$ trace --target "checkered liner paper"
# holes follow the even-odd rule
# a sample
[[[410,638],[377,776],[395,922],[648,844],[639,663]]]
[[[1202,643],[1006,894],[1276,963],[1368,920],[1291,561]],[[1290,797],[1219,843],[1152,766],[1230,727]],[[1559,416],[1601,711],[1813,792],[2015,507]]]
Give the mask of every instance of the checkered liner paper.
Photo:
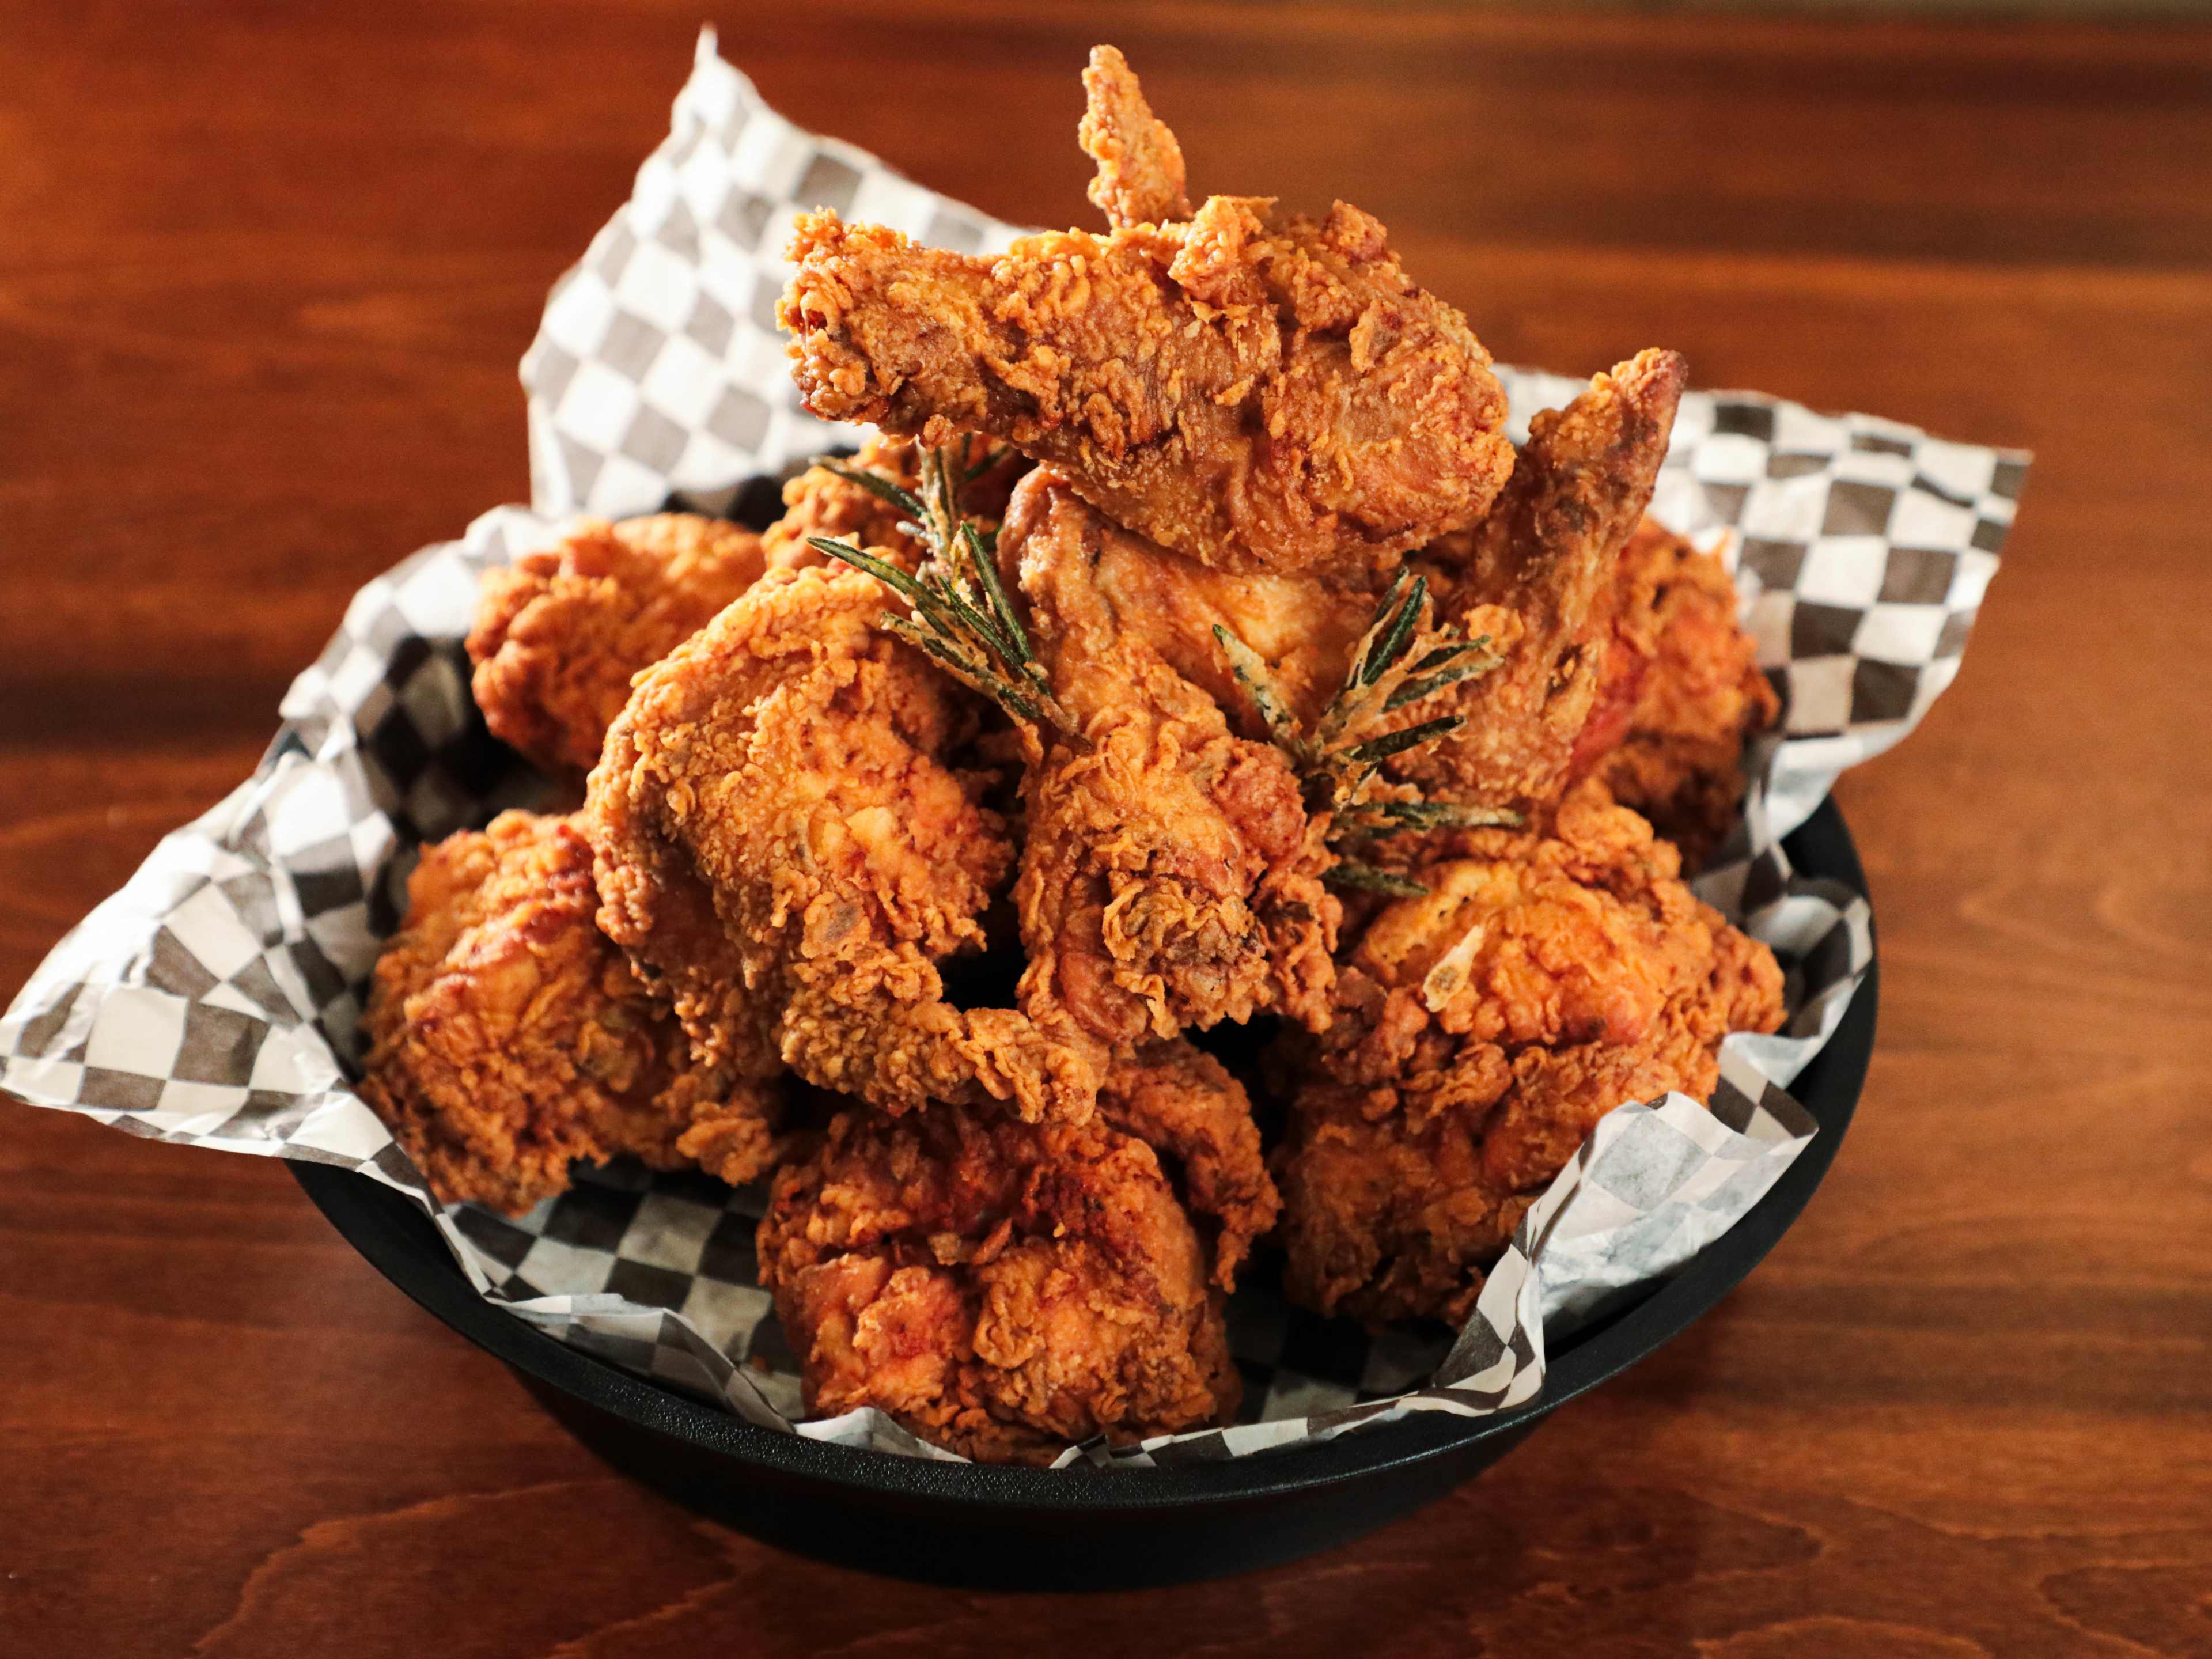
[[[678,503],[708,512],[773,513],[777,479],[805,457],[858,439],[799,410],[773,313],[792,211],[823,204],[959,249],[1001,247],[1017,230],[928,192],[853,148],[805,133],[768,108],[707,38],[635,192],[555,289],[526,362],[535,507],[489,512],[457,542],[425,549],[357,594],[331,646],[287,694],[280,732],[255,775],[203,817],[165,839],[133,878],[61,941],[0,1021],[0,1090],[150,1138],[355,1169],[422,1202],[481,1293],[562,1340],[772,1426],[840,1443],[942,1457],[872,1411],[799,1424],[796,1367],[757,1279],[752,1237],[763,1193],[617,1165],[514,1222],[471,1206],[441,1207],[350,1085],[362,999],[380,941],[395,926],[416,845],[535,798],[540,782],[488,735],[471,701],[463,644],[481,571],[550,539],[575,513],[620,517]],[[1730,1037],[1710,1108],[1678,1095],[1610,1114],[1531,1212],[1455,1342],[1316,1319],[1256,1287],[1231,1300],[1231,1340],[1246,1382],[1243,1423],[1128,1448],[1079,1447],[1062,1461],[1158,1464],[1236,1456],[1428,1410],[1476,1416],[1529,1401],[1542,1387],[1545,1342],[1683,1263],[1752,1207],[1814,1132],[1784,1088],[1834,1030],[1873,954],[1868,908],[1852,892],[1793,873],[1780,840],[1818,805],[1836,774],[1906,733],[1954,674],[2024,480],[2026,457],[1936,441],[1893,422],[1826,416],[1757,395],[1687,396],[1652,511],[1683,534],[1734,550],[1746,617],[1788,714],[1757,757],[1747,817],[1700,891],[1778,952],[1788,973],[1790,1024],[1777,1036]],[[1506,372],[1516,420],[1571,397],[1579,381]]]

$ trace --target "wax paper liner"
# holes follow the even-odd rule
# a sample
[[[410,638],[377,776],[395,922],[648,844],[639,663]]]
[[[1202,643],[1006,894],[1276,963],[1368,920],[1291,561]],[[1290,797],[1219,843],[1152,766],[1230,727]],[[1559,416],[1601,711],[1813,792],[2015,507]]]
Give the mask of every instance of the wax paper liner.
[[[796,1366],[756,1276],[752,1236],[763,1193],[623,1165],[592,1172],[521,1220],[437,1203],[351,1086],[362,996],[380,940],[396,923],[416,845],[535,798],[542,783],[487,734],[469,696],[465,637],[481,571],[550,539],[576,512],[619,517],[673,504],[760,520],[775,514],[778,479],[806,456],[859,437],[799,410],[773,314],[790,213],[823,204],[958,249],[1002,247],[1017,229],[926,191],[852,147],[808,134],[774,112],[715,52],[710,33],[634,194],[555,289],[525,365],[535,505],[487,513],[459,541],[424,550],[356,594],[332,643],[288,692],[279,734],[255,774],[205,815],[166,838],[132,878],[57,945],[0,1021],[0,1090],[154,1139],[341,1165],[400,1189],[426,1207],[479,1291],[563,1340],[772,1426],[836,1442],[942,1458],[872,1410],[799,1424]],[[1745,616],[1786,708],[1783,730],[1754,756],[1746,817],[1698,890],[1778,953],[1787,970],[1789,1023],[1777,1036],[1730,1037],[1710,1106],[1675,1095],[1610,1114],[1532,1209],[1455,1342],[1322,1319],[1285,1306],[1259,1273],[1230,1303],[1232,1345],[1247,1387],[1239,1425],[1121,1448],[1077,1447],[1061,1461],[1160,1464],[1236,1456],[1345,1432],[1417,1410],[1480,1415],[1533,1399],[1542,1385],[1545,1341],[1677,1268],[1754,1205],[1814,1132],[1784,1087],[1835,1029],[1873,954],[1868,908],[1853,892],[1792,872],[1780,840],[1818,805],[1838,772],[1897,741],[1954,677],[2025,477],[2025,455],[1941,441],[1899,424],[1734,392],[1686,396],[1652,511],[1672,527],[1735,558]],[[1504,370],[1516,422],[1574,394],[1582,381]]]

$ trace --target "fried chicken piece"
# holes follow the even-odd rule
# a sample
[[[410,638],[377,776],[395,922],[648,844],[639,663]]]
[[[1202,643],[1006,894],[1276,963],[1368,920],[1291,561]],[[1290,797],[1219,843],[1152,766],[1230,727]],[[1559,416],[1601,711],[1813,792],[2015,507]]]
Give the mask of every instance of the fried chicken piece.
[[[1562,801],[1549,834],[1491,830],[1441,834],[1413,868],[1429,895],[1395,901],[1371,921],[1339,977],[1337,1023],[1291,1056],[1302,1073],[1279,1166],[1291,1298],[1322,1313],[1345,1311],[1373,1322],[1426,1316],[1462,1322],[1523,1213],[1607,1111],[1675,1090],[1705,1099],[1717,1085],[1718,1043],[1729,1030],[1772,1031],[1783,1018],[1782,976],[1771,951],[1729,925],[1679,881],[1679,858],[1639,817],[1589,781]]]
[[[1154,116],[1120,49],[1103,44],[1093,48],[1082,77],[1086,94],[1086,111],[1078,128],[1079,143],[1097,166],[1086,195],[1114,228],[1187,220],[1191,216],[1183,156],[1172,131]]]
[[[1449,709],[1466,717],[1459,730],[1393,760],[1390,775],[1419,784],[1430,799],[1525,811],[1543,809],[1625,732],[1638,659],[1615,637],[1622,611],[1621,555],[1651,495],[1686,373],[1680,355],[1650,349],[1599,376],[1566,409],[1537,414],[1506,489],[1488,517],[1462,544],[1430,549],[1423,564],[1442,567],[1445,621],[1468,635],[1488,635],[1505,661],[1498,669],[1462,683]],[[1427,703],[1404,717],[1406,724],[1443,712]]]
[[[590,780],[583,823],[595,850],[602,926],[673,1007],[701,1055],[754,1076],[785,1064],[807,1081],[898,1112],[938,1102],[1013,1101],[1023,1117],[1088,1115],[1097,1085],[1087,1061],[1012,1010],[959,1011],[945,1000],[938,961],[984,943],[980,918],[1014,857],[1002,819],[980,803],[985,776],[956,770],[949,759],[974,727],[973,700],[919,653],[883,629],[887,598],[873,579],[848,570],[775,571],[640,680]]]
[[[1027,1126],[1000,1115],[954,1108],[893,1121],[861,1111],[839,1115],[814,1158],[781,1170],[757,1236],[760,1273],[800,1364],[806,1409],[825,1417],[872,1405],[927,1441],[983,1462],[1048,1462],[1067,1443],[1103,1432],[1119,1443],[1226,1421],[1242,1386],[1228,1352],[1219,1291],[1208,1290],[1206,1252],[1148,1146],[1103,1124]]]
[[[1646,611],[1632,699],[1621,719],[1626,735],[1596,763],[1595,773],[1619,801],[1638,811],[1680,849],[1686,869],[1701,869],[1725,839],[1739,815],[1745,791],[1742,745],[1779,718],[1779,701],[1757,665],[1757,643],[1739,626],[1737,589],[1722,562],[1647,519],[1632,538],[1623,561],[1625,586],[1637,592],[1629,607]]]
[[[1188,1211],[1218,1223],[1213,1243],[1213,1279],[1224,1291],[1235,1289],[1235,1274],[1255,1239],[1273,1229],[1280,1201],[1261,1156],[1261,1139],[1246,1091],[1218,1060],[1181,1039],[1146,1045],[1115,1060],[1102,1083],[1097,1110],[1109,1124],[1142,1140],[1181,1173],[1177,1188]]]
[[[910,572],[921,565],[926,551],[899,526],[906,515],[880,495],[818,464],[787,481],[783,489],[786,514],[763,534],[763,552],[770,568],[799,568],[823,563],[825,556],[808,543],[811,537],[847,540]],[[960,512],[982,532],[993,529],[1004,514],[1007,495],[1029,463],[1018,453],[974,437],[956,439],[962,475],[974,474],[957,494]],[[915,440],[872,432],[846,467],[867,471],[912,494],[921,491],[921,447]]]
[[[1065,1014],[1094,1040],[1116,1048],[1274,1008],[1313,1023],[1324,1017],[1338,903],[1319,881],[1329,863],[1322,823],[1306,813],[1297,777],[1279,749],[1236,736],[1213,699],[1176,672],[1145,639],[1151,619],[1123,614],[1106,574],[1159,556],[1085,504],[1051,470],[1042,468],[1018,486],[998,547],[1000,561],[1029,603],[1033,644],[1075,732],[1048,734],[1048,748],[1024,780],[1027,831],[1016,901],[1029,962],[1022,981],[1022,1002],[1042,1023]]]
[[[361,1095],[390,1128],[442,1202],[477,1201],[518,1215],[568,1187],[570,1163],[634,1153],[657,1169],[697,1165],[734,1184],[759,1177],[772,1160],[779,1098],[774,1084],[689,1064],[684,1034],[648,995],[592,921],[598,905],[590,848],[568,818],[509,811],[481,832],[461,832],[427,848],[409,884],[409,912],[377,963],[363,1027],[369,1043]]]
[[[1123,535],[1103,543],[1091,580],[1110,605],[1125,631],[1222,708],[1243,736],[1264,738],[1268,729],[1213,629],[1222,626],[1264,659],[1271,684],[1292,715],[1310,728],[1342,685],[1355,647],[1371,621],[1388,581],[1365,569],[1287,576],[1266,573],[1239,574],[1213,569],[1136,537]]]
[[[614,523],[586,520],[556,545],[486,573],[467,650],[475,666],[472,691],[491,731],[550,775],[574,781],[596,763],[606,730],[628,699],[632,676],[668,653],[752,584],[767,565],[761,537],[733,525],[690,514],[661,514]]]
[[[1064,472],[1075,491],[1118,523],[1166,547],[1227,570],[1294,572],[1378,563],[1481,517],[1511,467],[1503,397],[1485,350],[1458,312],[1407,280],[1377,220],[1340,201],[1322,222],[1279,214],[1271,198],[1215,197],[1176,222],[1134,223],[1134,216],[1181,207],[1180,151],[1146,107],[1125,64],[1103,52],[1094,58],[1083,140],[1101,164],[1095,195],[1121,223],[1105,236],[1076,230],[1026,237],[995,259],[925,249],[884,227],[848,226],[829,212],[799,217],[790,254],[798,269],[779,308],[808,409],[909,434],[973,431],[1000,438]]]

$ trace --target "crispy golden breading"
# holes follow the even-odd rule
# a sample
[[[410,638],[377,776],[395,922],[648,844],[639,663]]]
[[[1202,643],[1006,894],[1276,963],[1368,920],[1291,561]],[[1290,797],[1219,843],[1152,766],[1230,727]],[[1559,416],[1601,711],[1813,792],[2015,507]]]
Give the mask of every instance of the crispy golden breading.
[[[1312,1023],[1324,1017],[1338,903],[1319,881],[1331,858],[1304,805],[1297,778],[1279,749],[1237,736],[1211,696],[1176,672],[1144,639],[1150,618],[1125,616],[1097,580],[1130,537],[1078,498],[1049,469],[1041,468],[1017,488],[998,551],[1030,606],[1030,629],[1057,699],[1077,724],[1074,734],[1048,733],[1048,750],[1025,778],[1026,840],[1016,897],[1029,963],[1023,980],[1023,1005],[1043,1023],[1064,1013],[1094,1040],[1117,1048],[1276,1008]]]
[[[921,549],[897,526],[904,515],[881,497],[818,464],[792,477],[783,487],[784,515],[763,533],[763,547],[769,564],[775,568],[799,568],[823,563],[824,556],[807,544],[810,536],[847,540],[860,547],[875,549],[901,568],[912,570],[922,561]],[[915,447],[911,441],[872,434],[848,465],[871,471],[911,491],[916,484],[913,462]]]
[[[1306,1306],[1378,1322],[1419,1316],[1462,1321],[1524,1211],[1607,1111],[1675,1089],[1704,1099],[1717,1081],[1717,1044],[1729,1030],[1771,1031],[1782,1019],[1782,975],[1769,950],[1731,927],[1680,883],[1678,856],[1638,817],[1588,782],[1560,804],[1549,832],[1459,830],[1438,836],[1412,869],[1430,894],[1394,902],[1370,923],[1339,977],[1337,1023],[1291,1057],[1304,1078],[1293,1100],[1289,1139],[1279,1156],[1290,1295]]]
[[[1224,1291],[1235,1289],[1235,1275],[1254,1241],[1273,1228],[1280,1200],[1261,1157],[1261,1139],[1246,1091],[1219,1061],[1184,1040],[1147,1044],[1115,1060],[1101,1085],[1098,1110],[1109,1124],[1144,1141],[1179,1171],[1179,1192],[1189,1211],[1218,1223],[1213,1245],[1213,1280]]]
[[[782,489],[786,513],[762,538],[767,562],[773,568],[797,568],[823,563],[826,556],[809,544],[811,536],[848,541],[911,572],[924,558],[924,550],[899,526],[906,515],[882,496],[818,464],[792,478]],[[1014,452],[999,451],[994,465],[984,465],[995,452],[981,439],[956,439],[963,474],[981,469],[957,493],[962,514],[987,532],[1003,517],[1007,494],[1029,463]],[[913,494],[921,490],[919,445],[914,440],[871,433],[845,468],[870,472]]]
[[[1739,626],[1737,590],[1721,561],[1647,520],[1631,540],[1623,564],[1637,588],[1649,595],[1648,640],[1623,722],[1626,736],[1596,761],[1595,774],[1622,804],[1637,809],[1681,850],[1686,869],[1701,868],[1717,849],[1737,819],[1745,792],[1741,753],[1747,739],[1772,725],[1779,714],[1779,701],[1757,665],[1757,643]]]
[[[1535,811],[1559,799],[1577,765],[1595,760],[1583,738],[1601,703],[1608,669],[1626,666],[1613,654],[1622,550],[1640,520],[1665,452],[1685,376],[1684,361],[1674,353],[1650,350],[1603,374],[1564,410],[1537,415],[1508,485],[1488,518],[1463,542],[1430,550],[1425,562],[1446,567],[1446,621],[1469,635],[1488,635],[1504,664],[1457,687],[1449,711],[1466,716],[1461,729],[1393,760],[1391,775],[1419,784],[1430,799]],[[1426,703],[1406,714],[1405,724],[1443,712]]]
[[[568,818],[507,811],[482,832],[462,832],[427,848],[410,882],[408,915],[379,959],[363,1026],[369,1042],[362,1093],[444,1201],[475,1200],[516,1214],[568,1187],[569,1164],[633,1152],[659,1169],[696,1164],[732,1182],[757,1178],[771,1161],[778,1100],[775,1084],[689,1064],[683,1033],[647,994],[597,926],[590,849]]]
[[[1310,728],[1342,685],[1354,648],[1371,622],[1387,582],[1367,569],[1289,576],[1264,573],[1241,574],[1214,569],[1131,534],[1101,538],[1090,582],[1109,605],[1121,629],[1219,705],[1243,736],[1265,738],[1268,730],[1214,630],[1221,626],[1263,659],[1273,686],[1291,714]]]
[[[1152,114],[1134,75],[1119,49],[1103,45],[1093,48],[1082,77],[1086,94],[1086,112],[1078,129],[1079,143],[1096,163],[1096,174],[1086,193],[1114,228],[1183,221],[1191,217],[1184,160],[1173,132]]]
[[[839,1115],[814,1157],[781,1171],[757,1237],[761,1274],[801,1365],[806,1409],[823,1417],[873,1405],[927,1441],[985,1462],[1047,1462],[1066,1443],[1103,1432],[1119,1442],[1226,1421],[1241,1391],[1203,1245],[1148,1146],[1103,1124],[1029,1126],[995,1113],[948,1107],[893,1121],[865,1111]]]
[[[1088,1115],[1097,1083],[1085,1060],[1011,1010],[958,1011],[945,1000],[938,961],[984,943],[980,917],[1014,857],[1003,821],[979,803],[985,779],[947,763],[975,719],[968,693],[882,628],[886,595],[872,579],[849,570],[774,571],[639,682],[590,780],[582,823],[596,852],[601,924],[673,1007],[701,1053],[750,1076],[784,1064],[810,1082],[897,1112],[935,1101],[1012,1100],[1024,1117]]]
[[[827,418],[870,420],[894,432],[978,429],[1060,467],[1086,499],[1147,538],[1223,568],[1295,571],[1385,557],[1474,520],[1487,507],[1510,464],[1502,400],[1486,353],[1457,313],[1406,280],[1375,219],[1340,203],[1323,222],[1277,218],[1267,203],[1214,197],[1187,224],[1028,237],[996,261],[923,249],[884,228],[843,225],[831,213],[802,216],[792,252],[799,269],[784,303],[809,408]]]
[[[1487,509],[1512,464],[1502,394],[1485,350],[1458,312],[1407,279],[1376,218],[1340,201],[1322,222],[1279,214],[1271,198],[1216,197],[1170,222],[1137,222],[1182,207],[1180,150],[1150,112],[1117,52],[1094,58],[1082,139],[1100,165],[1094,196],[1118,222],[1105,236],[1076,230],[1026,237],[994,259],[922,248],[885,227],[845,225],[831,212],[800,216],[790,254],[798,268],[780,307],[807,407],[825,418],[865,421],[900,434],[985,433],[1060,469],[1079,494],[1120,525],[1175,550],[1226,569],[1292,572],[1376,562],[1474,521]]]
[[[587,520],[553,548],[526,555],[509,567],[486,573],[467,649],[475,665],[473,694],[492,732],[552,775],[577,780],[596,763],[605,731],[627,700],[632,678],[694,633],[759,577],[766,564],[761,537],[734,525],[689,514],[660,514],[611,524]]]
[[[1774,1030],[1784,1016],[1778,963],[1682,884],[1737,815],[1743,742],[1777,712],[1719,562],[1644,520],[1686,377],[1679,355],[1650,349],[1601,375],[1514,450],[1492,360],[1460,313],[1408,280],[1378,221],[1341,201],[1316,221],[1261,198],[1192,197],[1182,149],[1114,47],[1091,53],[1079,137],[1107,229],[1030,235],[994,258],[923,249],[890,228],[801,215],[780,314],[806,408],[878,428],[851,462],[814,465],[785,484],[783,519],[763,535],[684,514],[579,526],[560,546],[488,576],[469,649],[490,729],[586,796],[572,818],[513,814],[427,851],[368,1008],[368,1097],[441,1194],[521,1210],[566,1186],[572,1161],[617,1156],[775,1182],[757,1251],[813,1415],[875,1407],[930,1443],[983,1461],[1043,1462],[1091,1436],[1121,1442],[1229,1421],[1240,1394],[1223,1310],[1259,1239],[1282,1240],[1290,1297],[1323,1314],[1463,1321],[1522,1216],[1607,1111],[1674,1090],[1708,1097],[1727,1032]],[[1186,1034],[1260,1017],[1289,1124],[1270,1158],[1239,1079]],[[1427,579],[1433,611],[1384,637],[1355,694],[1335,702],[1385,593],[1408,568]],[[1426,822],[1413,798],[1517,811],[1516,827],[1368,833]],[[1449,713],[1456,730],[1389,757],[1360,744]],[[1389,808],[1342,795],[1338,769],[1373,761]],[[883,584],[816,547],[818,538],[896,565]],[[784,1100],[820,1092],[805,1133],[776,1133]],[[932,553],[942,515],[980,532]]]

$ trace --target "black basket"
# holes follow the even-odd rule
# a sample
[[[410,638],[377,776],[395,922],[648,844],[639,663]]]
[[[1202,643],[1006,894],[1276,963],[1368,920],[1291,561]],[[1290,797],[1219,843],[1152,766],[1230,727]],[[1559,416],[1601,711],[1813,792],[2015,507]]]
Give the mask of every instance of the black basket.
[[[1047,1470],[945,1462],[833,1445],[763,1428],[571,1349],[476,1294],[426,1215],[398,1192],[325,1165],[292,1164],[294,1178],[359,1253],[427,1310],[510,1365],[548,1409],[606,1462],[688,1505],[799,1553],[908,1577],[1006,1588],[1117,1588],[1219,1576],[1283,1561],[1347,1540],[1431,1501],[1505,1455],[1552,1409],[1641,1360],[1718,1304],[1764,1257],[1804,1208],[1838,1150],[1863,1084],[1876,1024],[1877,973],[1871,966],[1837,1031],[1792,1089],[1821,1130],[1747,1217],[1644,1299],[1581,1331],[1551,1352],[1542,1395],[1525,1407],[1481,1419],[1425,1413],[1322,1443],[1196,1467]],[[1829,801],[1785,844],[1800,872],[1865,890],[1863,873],[1840,812]]]

